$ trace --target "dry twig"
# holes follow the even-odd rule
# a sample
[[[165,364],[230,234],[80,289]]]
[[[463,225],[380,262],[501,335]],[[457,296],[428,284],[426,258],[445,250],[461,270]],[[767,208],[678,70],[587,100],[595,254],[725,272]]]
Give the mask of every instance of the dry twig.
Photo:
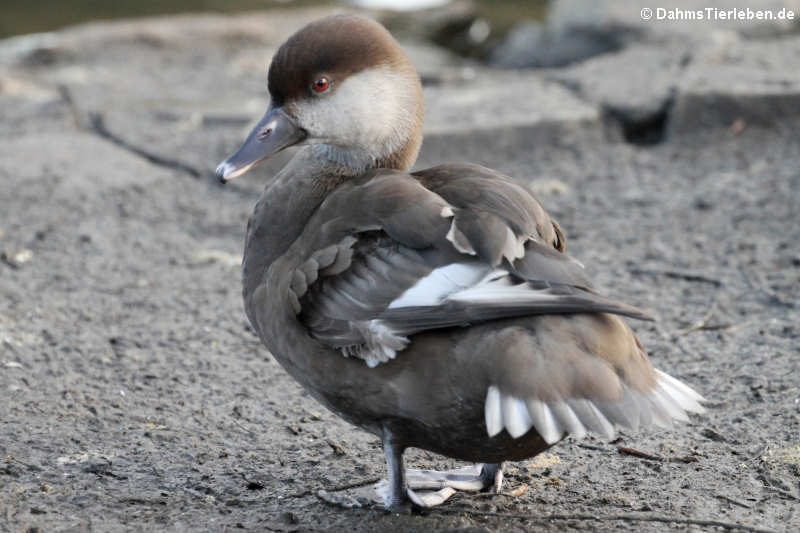
[[[628,270],[631,274],[638,275],[664,276],[676,279],[681,279],[687,281],[709,283],[719,288],[725,284],[720,280],[701,273],[692,271],[676,270],[647,269],[641,268],[633,268]]]
[[[627,447],[618,447],[617,449],[620,454],[632,456],[648,460],[655,461],[663,462],[664,458],[650,453]]]
[[[232,422],[240,428],[249,434],[253,435],[257,434],[256,433],[242,424],[235,418],[231,418]]]
[[[729,503],[748,509],[753,509],[751,508],[753,507],[743,503],[724,495],[718,494],[715,497],[722,500],[726,501]]]

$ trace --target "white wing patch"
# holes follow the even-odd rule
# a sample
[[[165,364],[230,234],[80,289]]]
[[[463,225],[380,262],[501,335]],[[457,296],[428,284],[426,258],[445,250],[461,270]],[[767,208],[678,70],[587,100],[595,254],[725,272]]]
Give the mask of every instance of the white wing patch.
[[[487,432],[491,438],[505,429],[512,438],[519,438],[533,429],[550,445],[555,444],[568,434],[580,439],[590,431],[611,439],[615,436],[614,424],[636,429],[641,425],[672,426],[672,420],[688,421],[687,412],[703,413],[704,409],[700,403],[705,399],[682,382],[657,369],[658,382],[648,394],[641,394],[627,386],[623,387],[622,397],[617,402],[599,402],[581,398],[573,398],[552,402],[546,402],[534,399],[524,399],[504,394],[494,384],[488,388],[485,404],[485,416]]]
[[[489,303],[493,302],[516,303],[527,303],[531,304],[548,301],[558,301],[562,296],[544,291],[532,290],[525,284],[513,283],[508,272],[501,270],[495,270],[485,277],[480,283],[449,295],[448,300],[466,303]]]
[[[532,291],[523,284],[513,284],[508,271],[500,269],[493,269],[481,263],[473,262],[469,263],[454,263],[435,269],[389,304],[388,309],[407,307],[440,305],[447,300],[451,301],[479,303],[497,301],[513,302],[518,301],[532,302],[550,299],[557,300],[558,296],[538,291]]]
[[[480,283],[491,269],[483,264],[475,262],[471,263],[454,263],[435,269],[389,304],[388,309],[393,309],[403,307],[428,306],[440,305],[449,295],[468,288]]]
[[[476,304],[498,302],[533,304],[550,301],[557,302],[561,296],[544,291],[532,290],[525,284],[514,284],[509,273],[505,270],[492,268],[483,263],[473,262],[454,263],[435,269],[426,276],[420,279],[387,306],[387,310],[409,307],[433,307],[452,302],[471,303]],[[345,347],[341,350],[347,356],[356,356],[366,360],[370,368],[394,358],[397,352],[402,350],[408,345],[408,339],[392,330],[390,325],[380,319],[355,323],[365,338],[364,344]]]

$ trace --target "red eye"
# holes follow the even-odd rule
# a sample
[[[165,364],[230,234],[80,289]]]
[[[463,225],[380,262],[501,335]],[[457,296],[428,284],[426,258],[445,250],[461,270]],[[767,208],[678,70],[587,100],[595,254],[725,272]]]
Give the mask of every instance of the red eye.
[[[313,90],[317,92],[324,92],[329,88],[330,84],[328,78],[323,76],[317,79],[312,85]]]

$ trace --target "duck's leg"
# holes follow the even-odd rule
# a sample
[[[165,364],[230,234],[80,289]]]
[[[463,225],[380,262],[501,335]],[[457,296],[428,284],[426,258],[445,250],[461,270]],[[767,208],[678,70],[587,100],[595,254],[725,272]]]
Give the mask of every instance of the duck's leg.
[[[482,466],[480,475],[483,485],[482,490],[490,490],[495,494],[500,493],[502,486],[504,476],[503,471],[503,463],[487,463]]]
[[[406,471],[403,458],[405,447],[394,438],[390,430],[384,429],[382,442],[387,465],[388,479],[388,486],[384,485],[377,488],[382,498],[385,507],[389,509],[400,509],[410,502],[422,507],[430,508],[442,504],[458,491],[468,491],[475,492],[485,490],[500,491],[503,477],[502,464],[480,464],[449,471],[440,471],[410,469]]]
[[[388,491],[383,495],[385,508],[394,509],[401,507],[409,501],[407,493],[407,487],[403,457],[405,447],[401,445],[393,438],[391,433],[388,429],[384,429],[383,443],[383,447],[387,465],[388,477]]]

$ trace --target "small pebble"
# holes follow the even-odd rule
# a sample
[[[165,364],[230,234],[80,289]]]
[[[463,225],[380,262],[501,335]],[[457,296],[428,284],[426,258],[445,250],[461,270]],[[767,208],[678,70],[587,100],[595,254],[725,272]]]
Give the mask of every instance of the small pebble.
[[[538,179],[532,181],[530,187],[534,194],[538,196],[562,196],[567,195],[571,192],[569,185],[562,181],[557,179]]]
[[[31,250],[25,248],[4,250],[0,256],[1,259],[13,268],[19,268],[26,263],[28,263],[33,257],[33,253]]]
[[[200,250],[193,255],[189,260],[189,266],[198,266],[215,263],[218,263],[228,267],[237,267],[241,265],[242,259],[240,255],[230,253],[218,250]]]

